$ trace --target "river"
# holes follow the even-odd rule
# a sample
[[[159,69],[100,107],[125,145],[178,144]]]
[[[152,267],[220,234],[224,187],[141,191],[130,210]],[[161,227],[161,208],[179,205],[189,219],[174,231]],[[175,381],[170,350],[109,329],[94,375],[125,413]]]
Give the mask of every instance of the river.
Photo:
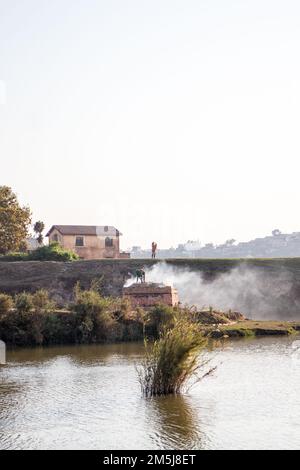
[[[196,384],[185,395],[148,399],[142,398],[135,368],[143,356],[143,345],[134,343],[128,344],[62,347],[27,349],[8,351],[8,365],[0,368],[0,449],[215,449],[300,449],[300,358],[299,337],[252,339],[226,342],[211,353],[212,365],[217,365],[217,370],[213,375]]]

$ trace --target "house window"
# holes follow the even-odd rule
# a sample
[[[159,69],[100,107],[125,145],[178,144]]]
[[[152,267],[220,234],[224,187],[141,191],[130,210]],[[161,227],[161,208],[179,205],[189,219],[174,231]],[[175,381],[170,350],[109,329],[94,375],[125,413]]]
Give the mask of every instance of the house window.
[[[58,234],[54,234],[52,238],[53,242],[58,242],[59,241]]]
[[[108,237],[105,239],[105,247],[113,247],[113,239]]]
[[[108,226],[105,226],[104,229],[105,232],[108,232]]]
[[[78,247],[83,247],[84,245],[84,237],[82,236],[78,236],[76,237],[75,246]]]

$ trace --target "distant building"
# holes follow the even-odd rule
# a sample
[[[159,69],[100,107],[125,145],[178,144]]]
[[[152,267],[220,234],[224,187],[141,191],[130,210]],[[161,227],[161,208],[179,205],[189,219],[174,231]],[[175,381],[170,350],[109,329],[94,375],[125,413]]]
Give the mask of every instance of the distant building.
[[[195,241],[190,240],[183,246],[185,251],[193,251],[200,250],[201,248],[201,242],[200,244],[199,240]]]
[[[141,246],[133,246],[131,249],[132,252],[135,253],[141,252],[142,250]]]
[[[70,225],[54,225],[49,231],[46,236],[49,238],[49,243],[57,242],[64,248],[76,252],[81,259],[97,259],[120,258],[128,258],[131,256],[127,253],[120,252],[120,237],[122,234],[114,226],[92,226]]]
[[[25,240],[25,241],[28,253],[34,251],[42,246],[43,245],[40,245],[37,239],[33,237],[30,237]]]

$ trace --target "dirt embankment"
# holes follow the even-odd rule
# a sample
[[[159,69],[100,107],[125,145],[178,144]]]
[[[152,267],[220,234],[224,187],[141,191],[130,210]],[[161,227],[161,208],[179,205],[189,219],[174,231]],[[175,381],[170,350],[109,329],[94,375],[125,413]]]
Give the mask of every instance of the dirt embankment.
[[[145,260],[134,259],[130,260],[102,260],[67,262],[6,262],[0,261],[0,292],[15,293],[23,291],[35,292],[38,288],[46,288],[54,299],[62,306],[71,300],[75,284],[79,281],[83,288],[88,288],[94,279],[101,279],[102,291],[104,295],[120,296],[125,282],[137,269],[142,267],[147,268],[161,262],[160,260]],[[300,258],[289,258],[285,259],[249,259],[245,260],[233,259],[211,259],[182,259],[163,260],[166,264],[175,268],[199,272],[208,283],[221,274],[226,273],[241,265],[264,273],[276,281],[283,271],[287,273],[288,285],[282,303],[287,311],[293,311],[300,303]]]

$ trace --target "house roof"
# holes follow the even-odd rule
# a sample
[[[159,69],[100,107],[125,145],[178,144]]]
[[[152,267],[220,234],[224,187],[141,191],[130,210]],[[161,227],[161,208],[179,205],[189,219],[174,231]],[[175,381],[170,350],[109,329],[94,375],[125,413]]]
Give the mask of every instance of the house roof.
[[[94,226],[72,225],[53,225],[49,231],[46,236],[50,236],[51,232],[55,229],[63,235],[75,235],[82,236],[86,235],[97,236],[115,236],[122,235],[115,227],[111,226]]]

